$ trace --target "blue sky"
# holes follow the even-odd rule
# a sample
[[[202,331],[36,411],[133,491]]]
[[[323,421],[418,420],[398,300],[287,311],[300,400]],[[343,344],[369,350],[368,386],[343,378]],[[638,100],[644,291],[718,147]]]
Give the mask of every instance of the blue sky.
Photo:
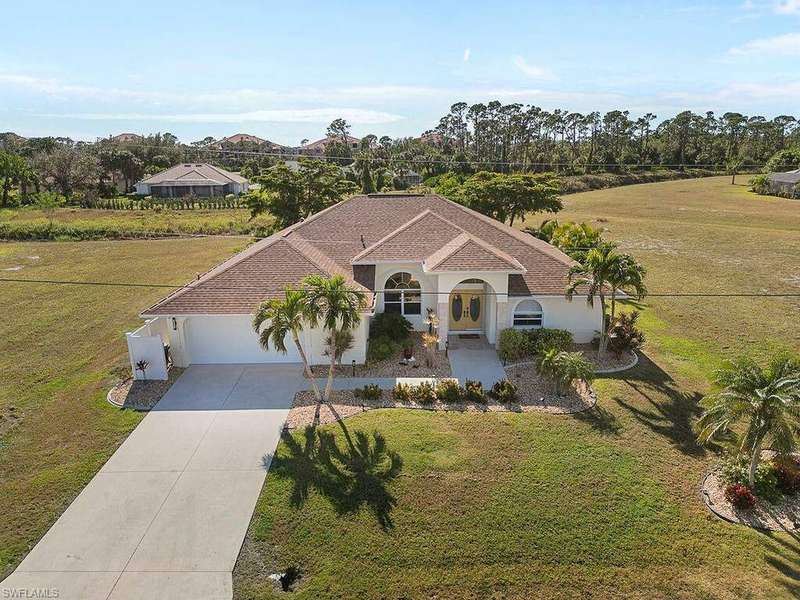
[[[328,122],[339,115],[349,120],[354,134],[414,135],[434,126],[452,103],[497,100],[579,111],[629,109],[635,115],[650,111],[664,119],[683,109],[768,115],[800,113],[800,0],[705,2],[677,1],[555,2],[455,2],[301,1],[139,1],[131,3],[40,0],[4,5],[0,55],[0,131],[12,130],[26,136],[63,135],[89,140],[112,133],[170,131],[187,143],[209,135],[220,137],[242,131],[287,144],[321,137]]]

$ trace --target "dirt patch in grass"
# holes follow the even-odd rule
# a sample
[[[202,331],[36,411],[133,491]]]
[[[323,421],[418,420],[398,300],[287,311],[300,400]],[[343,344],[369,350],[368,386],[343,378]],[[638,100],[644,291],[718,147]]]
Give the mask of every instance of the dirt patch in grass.
[[[136,380],[129,378],[113,387],[109,392],[107,397],[110,402],[118,407],[142,411],[149,411],[166,393],[185,369],[173,366],[169,371],[167,380]]]

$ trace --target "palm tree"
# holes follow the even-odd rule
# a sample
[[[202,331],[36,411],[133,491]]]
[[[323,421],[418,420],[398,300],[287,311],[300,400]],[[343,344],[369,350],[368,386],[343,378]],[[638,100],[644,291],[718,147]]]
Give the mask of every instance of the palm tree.
[[[259,342],[264,350],[268,350],[271,344],[275,349],[284,354],[288,351],[285,342],[286,335],[291,335],[301,357],[306,375],[310,381],[318,404],[322,401],[320,391],[304,350],[300,342],[299,335],[305,325],[311,321],[311,315],[307,305],[305,292],[286,288],[284,299],[274,299],[263,302],[259,307],[253,320],[253,328],[259,336]]]
[[[698,440],[702,443],[707,443],[730,431],[731,427],[738,422],[747,422],[739,443],[739,451],[750,458],[749,483],[753,488],[762,448],[766,440],[770,439],[775,450],[783,455],[793,452],[797,442],[796,437],[800,431],[800,359],[786,355],[777,355],[764,368],[749,357],[741,357],[729,362],[725,367],[717,371],[715,381],[722,389],[703,398],[699,404],[705,409],[697,424]]]
[[[327,349],[330,360],[329,371],[323,397],[323,401],[327,403],[330,397],[338,351],[336,345],[338,331],[351,331],[361,321],[360,312],[365,306],[365,296],[362,292],[349,286],[341,275],[335,275],[329,278],[318,275],[310,275],[302,281],[306,287],[305,302],[309,323],[314,327],[320,324],[330,333],[330,343]]]
[[[622,292],[629,296],[634,296],[637,300],[641,300],[647,293],[647,289],[644,283],[644,278],[646,274],[646,270],[644,266],[639,263],[629,254],[619,254],[613,268],[608,281],[611,291],[611,310],[609,323],[613,323],[615,316],[616,298],[618,293]]]
[[[607,337],[606,312],[606,293],[611,290],[610,281],[614,276],[620,255],[616,251],[615,245],[610,243],[604,243],[587,253],[584,262],[571,267],[568,273],[569,280],[566,290],[566,296],[570,301],[579,288],[585,287],[588,306],[594,306],[595,297],[598,297],[601,305],[602,319],[598,355],[606,351]]]

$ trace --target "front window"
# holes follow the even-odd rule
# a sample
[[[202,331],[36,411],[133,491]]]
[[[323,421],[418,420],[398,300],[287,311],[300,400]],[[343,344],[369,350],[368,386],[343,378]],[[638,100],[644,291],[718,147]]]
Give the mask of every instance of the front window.
[[[514,312],[513,327],[520,329],[528,329],[541,328],[543,324],[543,312],[540,303],[535,300],[524,300],[517,305]]]
[[[421,288],[419,282],[412,278],[409,273],[401,272],[394,275],[387,280],[385,285],[384,302],[384,311],[398,313],[404,315],[421,315]]]

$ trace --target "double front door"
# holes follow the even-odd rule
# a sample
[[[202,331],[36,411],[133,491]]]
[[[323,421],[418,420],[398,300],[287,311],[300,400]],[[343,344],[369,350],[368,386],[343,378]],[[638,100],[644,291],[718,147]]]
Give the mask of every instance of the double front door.
[[[472,330],[481,330],[482,326],[482,314],[484,307],[483,289],[468,290],[460,289],[451,293],[450,297],[449,326],[451,331]]]

